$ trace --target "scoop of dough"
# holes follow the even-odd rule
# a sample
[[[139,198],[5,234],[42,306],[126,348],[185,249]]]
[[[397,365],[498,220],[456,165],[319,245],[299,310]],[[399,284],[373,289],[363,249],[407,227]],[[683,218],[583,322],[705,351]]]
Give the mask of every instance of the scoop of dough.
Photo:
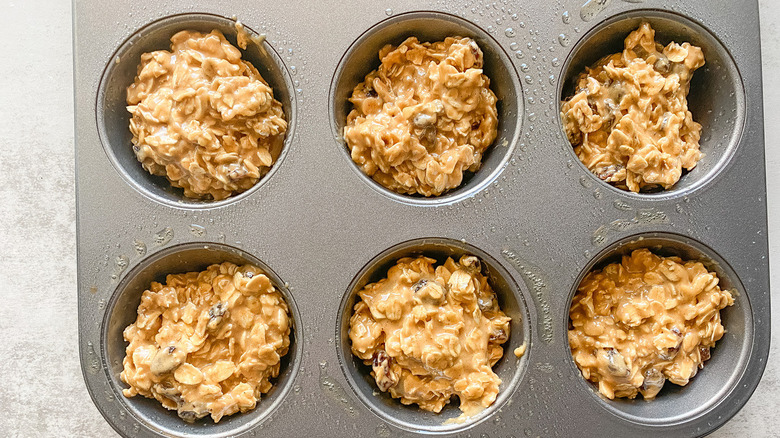
[[[164,407],[176,411],[183,420],[190,422],[208,415],[217,423],[224,416],[253,409],[263,393],[268,392],[272,386],[271,380],[279,375],[281,357],[287,353],[290,343],[290,324],[287,304],[260,269],[251,265],[240,266],[230,263],[210,265],[205,271],[168,275],[165,284],[154,282],[142,295],[136,321],[124,330],[124,339],[129,342],[120,378],[130,386],[122,391],[128,397],[139,395],[159,400]]]
[[[503,355],[503,344],[508,341],[511,319],[502,312],[495,295],[481,271],[479,260],[472,256],[462,256],[458,263],[449,257],[443,265],[434,267],[435,259],[421,257],[400,259],[388,272],[386,278],[366,286],[359,294],[361,300],[356,304],[351,318],[349,335],[352,343],[352,352],[370,366],[378,388],[405,404],[417,404],[423,410],[438,412],[448,403],[453,395],[460,399],[460,408],[465,416],[471,416],[493,404],[497,396],[501,380],[491,369]]]
[[[476,172],[480,167],[483,154],[496,138],[498,121],[495,95],[490,89],[490,80],[482,71],[483,53],[471,38],[449,37],[439,43],[421,43],[413,36],[397,47],[387,45],[379,53],[381,63],[378,69],[368,74],[363,82],[356,86],[349,101],[355,106],[347,118],[343,134],[353,159],[367,175],[389,189],[404,194],[435,196],[457,187],[462,183],[464,172]]]
[[[699,143],[702,126],[694,121],[688,108],[687,97],[693,72],[705,63],[702,50],[686,42],[681,45],[673,42],[664,47],[654,41],[655,33],[648,23],[644,23],[626,38],[623,52],[605,57],[578,77],[575,95],[562,102],[561,115],[565,130],[578,156],[585,166],[604,181],[634,192],[656,188],[670,189],[678,182],[684,170],[692,170],[701,158]]]
[[[272,90],[252,64],[241,59],[241,52],[227,41],[220,31],[214,30],[209,34],[187,31],[178,32],[171,39],[171,49],[142,54],[135,82],[127,88],[127,108],[131,115],[130,128],[135,155],[147,171],[167,178],[173,186],[182,188],[186,197],[220,200],[251,188],[267,173],[280,153],[287,126],[281,103],[274,99]]]
[[[582,281],[572,302],[570,312],[571,327],[568,336],[573,358],[585,378],[598,384],[600,393],[611,399],[616,397],[635,398],[640,392],[647,400],[655,398],[667,380],[678,385],[686,385],[710,357],[710,350],[725,332],[719,311],[734,304],[732,294],[718,286],[719,280],[716,274],[707,270],[701,262],[684,261],[677,257],[661,257],[641,248],[624,257],[621,263],[610,264],[602,270],[589,273]]]

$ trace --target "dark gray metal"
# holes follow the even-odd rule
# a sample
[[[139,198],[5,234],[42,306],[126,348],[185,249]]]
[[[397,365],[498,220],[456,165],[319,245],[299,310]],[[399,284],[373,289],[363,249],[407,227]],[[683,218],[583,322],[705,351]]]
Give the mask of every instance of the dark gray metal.
[[[310,2],[149,2],[74,2],[74,50],[80,353],[87,388],[103,416],[123,436],[216,436],[265,434],[269,436],[386,436],[464,432],[494,436],[646,436],[660,432],[677,436],[705,435],[722,425],[746,403],[759,381],[768,357],[770,325],[763,124],[757,2],[705,1],[591,1],[471,3],[466,1]],[[215,426],[205,419],[189,426],[151,400],[121,396],[122,327],[132,321],[143,285],[165,273],[185,272],[220,260],[251,261],[264,267],[290,303],[295,327],[293,344],[276,387],[253,412],[228,417]],[[245,194],[217,203],[189,202],[163,181],[145,175],[131,153],[122,91],[132,79],[141,52],[162,48],[175,30],[220,28],[232,40],[234,16],[267,41],[244,52],[273,86],[292,126],[281,159],[262,182]],[[454,405],[438,416],[406,407],[373,390],[365,368],[351,357],[345,331],[356,289],[381,275],[394,258],[421,251],[436,258],[471,251],[482,258],[513,325],[508,349],[497,370],[504,380],[498,402],[481,416],[460,426],[442,424],[458,412]],[[492,88],[501,99],[499,138],[481,170],[456,192],[431,200],[391,194],[363,176],[351,161],[339,134],[349,107],[343,101],[360,78],[377,65],[376,51],[384,42],[397,43],[408,35],[437,40],[453,32],[475,37],[484,51]],[[583,273],[635,247],[660,245],[660,252],[704,260],[738,294],[735,306],[722,312],[727,332],[703,370],[685,388],[667,387],[654,402],[603,400],[573,365],[566,338],[569,302]],[[703,124],[703,161],[670,192],[639,195],[619,191],[599,181],[579,163],[562,131],[558,113],[559,101],[583,66],[620,47],[621,41],[642,18],[650,20],[662,41],[689,41],[704,48],[707,64],[695,74],[689,101],[696,120]],[[516,361],[510,350],[527,341],[527,355]]]

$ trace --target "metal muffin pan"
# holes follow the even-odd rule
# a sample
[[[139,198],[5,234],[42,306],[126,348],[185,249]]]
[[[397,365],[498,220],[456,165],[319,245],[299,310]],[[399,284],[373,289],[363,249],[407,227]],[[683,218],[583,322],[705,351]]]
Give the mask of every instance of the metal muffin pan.
[[[299,4],[194,1],[190,4],[114,2],[109,10],[94,0],[74,2],[74,52],[80,355],[87,387],[101,414],[123,436],[226,436],[267,434],[271,436],[401,436],[421,434],[488,436],[649,435],[661,432],[681,436],[705,435],[722,425],[744,405],[761,378],[769,350],[769,298],[763,124],[757,2],[683,1],[440,2],[405,1]],[[292,344],[274,388],[251,413],[229,416],[216,425],[206,419],[188,425],[150,399],[121,396],[122,327],[133,320],[142,289],[153,279],[227,260],[258,263],[288,299],[294,324]],[[259,185],[241,195],[215,203],[191,201],[143,171],[131,153],[122,89],[131,83],[141,52],[168,47],[166,41],[176,30],[219,28],[235,43],[234,17],[265,40],[243,52],[273,86],[290,124],[282,156]],[[504,381],[497,403],[481,415],[462,424],[443,424],[458,413],[456,403],[437,416],[401,404],[374,389],[366,368],[350,355],[346,329],[357,289],[382,276],[394,258],[419,252],[438,258],[470,252],[481,257],[504,308],[514,321],[505,356],[495,368]],[[365,177],[351,161],[339,134],[349,107],[343,99],[363,76],[378,65],[377,48],[415,34],[422,39],[439,39],[452,31],[476,38],[486,55],[486,71],[500,100],[500,135],[480,169],[455,192],[429,199],[392,194]],[[574,366],[566,339],[569,303],[583,274],[640,245],[702,261],[722,276],[723,284],[737,291],[736,304],[722,312],[727,332],[703,370],[684,389],[668,385],[654,402],[603,399]],[[689,101],[696,120],[703,124],[703,160],[669,192],[630,194],[602,183],[580,164],[560,127],[559,101],[583,66],[620,47],[621,41],[642,18],[651,21],[661,40],[689,41],[704,47],[707,64],[695,74]],[[528,352],[518,361],[510,350],[526,342]]]

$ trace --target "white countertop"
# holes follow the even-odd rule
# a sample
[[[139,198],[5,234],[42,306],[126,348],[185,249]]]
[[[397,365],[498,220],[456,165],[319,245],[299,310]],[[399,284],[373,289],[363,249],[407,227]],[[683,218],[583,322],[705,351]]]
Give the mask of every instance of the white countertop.
[[[116,436],[91,402],[82,378],[78,357],[76,275],[71,2],[60,0],[1,0],[0,28],[5,29],[6,40],[0,53],[0,228],[0,332],[3,340],[0,351],[0,436],[38,436]],[[780,296],[774,292],[772,350],[764,376],[756,392],[739,414],[712,435],[716,437],[777,436],[780,432],[780,365],[776,361],[780,352]],[[765,127],[780,124],[780,87],[774,79],[780,72],[780,1],[761,0],[761,19],[765,114]],[[775,147],[776,135],[767,135],[767,164],[771,282],[780,285],[780,190],[771,188],[780,181],[780,148]]]

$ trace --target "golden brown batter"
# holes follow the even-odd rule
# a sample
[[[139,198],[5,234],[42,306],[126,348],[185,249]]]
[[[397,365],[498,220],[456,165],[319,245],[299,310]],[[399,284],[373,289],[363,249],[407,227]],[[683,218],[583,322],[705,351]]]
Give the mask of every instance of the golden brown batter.
[[[124,337],[128,343],[121,379],[131,387],[122,391],[127,398],[138,394],[159,400],[166,408],[177,411],[180,418],[190,422],[210,414],[216,423],[224,416],[253,409],[262,394],[268,392],[272,386],[270,379],[279,376],[280,358],[287,353],[290,343],[290,326],[287,303],[259,268],[251,265],[238,266],[228,262],[209,266],[205,271],[167,276],[165,285],[155,282],[143,293],[136,322],[125,328]]]
[[[570,309],[571,328],[569,332],[569,342],[574,360],[586,379],[598,383],[600,393],[611,399],[618,397],[635,398],[638,392],[647,400],[655,398],[667,379],[675,384],[685,386],[710,357],[710,350],[724,333],[719,311],[734,303],[731,292],[719,289],[717,275],[707,270],[701,262],[684,261],[677,257],[659,257],[642,248],[622,258],[622,263],[612,263],[602,270],[589,273],[582,281]]]
[[[273,91],[252,64],[241,59],[241,52],[227,41],[219,30],[214,30],[209,34],[187,31],[178,32],[171,39],[171,52],[163,50],[143,54],[134,83],[127,88],[127,109],[133,115],[130,124],[135,154],[146,170],[155,175],[165,176],[173,186],[182,188],[186,197],[220,200],[251,188],[267,173],[280,153],[287,125],[281,104],[273,98]]]
[[[681,45],[672,42],[665,48],[654,41],[655,33],[648,23],[644,23],[625,39],[624,52],[605,57],[578,77],[576,95],[563,102],[561,114],[565,130],[578,156],[585,166],[601,179],[634,192],[659,187],[669,189],[681,178],[683,168],[691,171],[702,156],[699,148],[701,126],[693,120],[686,101],[693,72],[705,63],[702,50],[686,42]]]
[[[483,154],[496,138],[498,124],[495,94],[489,88],[490,80],[482,71],[483,53],[471,38],[449,37],[442,42],[421,43],[414,37],[410,37],[397,47],[386,45],[379,53],[381,65],[366,76],[365,81],[356,86],[350,99],[354,106],[347,119],[344,136],[352,157],[365,173],[387,188],[402,194],[439,195],[462,184],[463,171],[475,172],[479,169]]]
[[[381,391],[389,391],[392,397],[401,399],[402,404],[418,404],[421,409],[439,413],[455,394],[460,398],[460,408],[465,416],[474,415],[492,404],[497,396],[501,380],[491,369],[503,355],[502,344],[507,341],[510,331],[510,319],[500,309],[496,296],[481,271],[480,261],[475,256],[463,256],[458,263],[449,257],[444,264],[434,268],[435,259],[420,256],[402,258],[389,270],[386,278],[366,286],[359,294],[361,300],[355,305],[349,332],[353,353],[374,369],[371,373]]]

